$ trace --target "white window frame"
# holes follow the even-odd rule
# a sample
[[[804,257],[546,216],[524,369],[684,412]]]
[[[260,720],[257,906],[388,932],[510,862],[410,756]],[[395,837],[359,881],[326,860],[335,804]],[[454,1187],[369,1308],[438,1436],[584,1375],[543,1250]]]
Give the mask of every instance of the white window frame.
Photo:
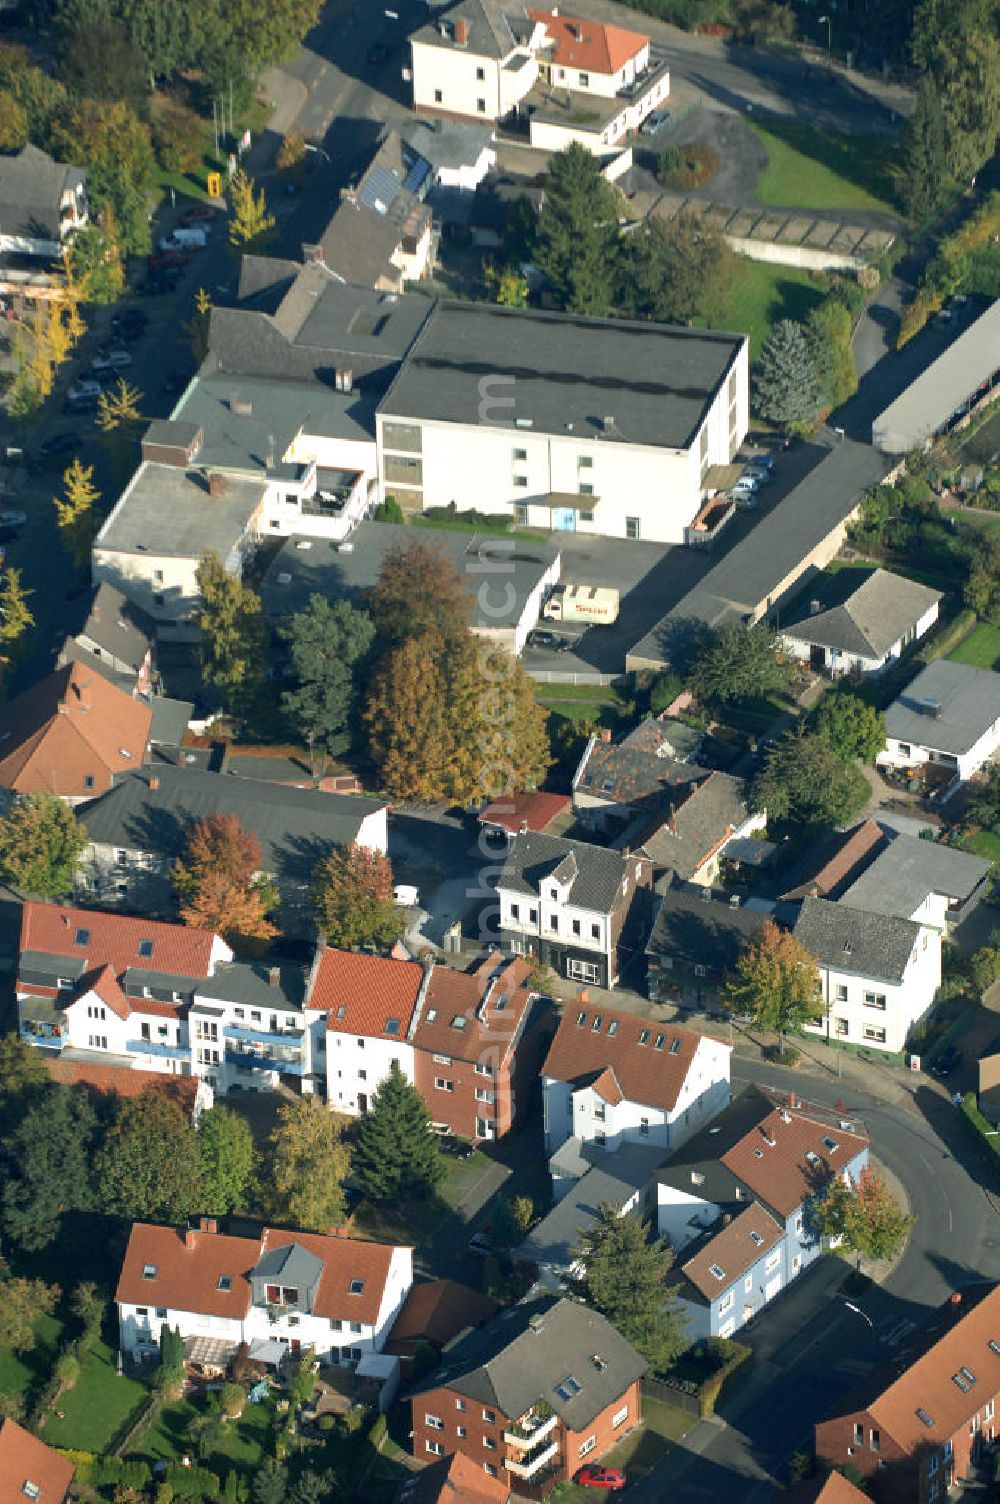
[[[628,1419],[629,1413],[629,1405],[626,1403],[613,1415],[611,1423],[612,1429],[616,1429]]]
[[[578,1455],[581,1459],[585,1457],[595,1450],[597,1444],[596,1435],[592,1434],[581,1443],[578,1450]]]

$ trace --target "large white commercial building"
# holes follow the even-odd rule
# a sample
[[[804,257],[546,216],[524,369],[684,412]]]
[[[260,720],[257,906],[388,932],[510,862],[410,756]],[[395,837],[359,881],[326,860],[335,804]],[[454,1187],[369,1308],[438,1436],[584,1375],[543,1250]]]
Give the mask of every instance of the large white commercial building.
[[[731,461],[746,432],[748,419],[747,341],[744,336],[620,320],[595,319],[478,304],[441,302],[433,308],[377,411],[380,494],[394,496],[407,512],[452,505],[510,518],[518,525],[679,544],[701,504],[708,468]]]

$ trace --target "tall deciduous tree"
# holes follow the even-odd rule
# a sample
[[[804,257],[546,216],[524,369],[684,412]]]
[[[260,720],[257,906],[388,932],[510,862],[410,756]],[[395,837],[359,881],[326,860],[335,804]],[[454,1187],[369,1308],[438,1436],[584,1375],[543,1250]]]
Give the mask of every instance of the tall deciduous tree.
[[[263,189],[257,190],[254,180],[240,167],[233,175],[229,187],[230,210],[229,231],[230,244],[240,253],[262,249],[273,236],[276,220],[267,208],[266,197]]]
[[[37,1340],[35,1325],[41,1317],[53,1314],[60,1296],[59,1287],[47,1285],[41,1280],[6,1275],[0,1280],[0,1346],[16,1354],[28,1352],[34,1348]]]
[[[270,1170],[271,1209],[275,1219],[304,1230],[327,1231],[330,1226],[344,1221],[345,1205],[342,1184],[349,1168],[349,1154],[342,1137],[343,1120],[328,1111],[315,1096],[310,1095],[282,1105],[278,1113],[278,1123],[270,1138]]]
[[[915,1219],[907,1214],[877,1171],[867,1168],[861,1171],[857,1181],[848,1185],[842,1176],[832,1177],[823,1195],[816,1203],[816,1217],[826,1236],[842,1238],[846,1247],[857,1254],[859,1264],[862,1257],[871,1260],[893,1259],[900,1253]]]
[[[35,1252],[47,1247],[59,1237],[64,1214],[90,1208],[93,1203],[92,1167],[97,1128],[95,1111],[88,1097],[63,1086],[51,1086],[31,1106],[7,1138],[5,1148],[7,1179],[3,1195],[3,1222],[7,1237],[24,1251]]]
[[[35,592],[24,589],[21,583],[21,571],[13,566],[9,566],[5,569],[0,569],[0,671],[14,660],[19,644],[24,635],[35,623],[27,598]]]
[[[175,862],[172,872],[173,883],[181,902],[181,915],[187,925],[216,932],[231,943],[270,940],[278,931],[266,916],[279,900],[277,890],[271,879],[261,873],[262,852],[255,834],[245,831],[236,814],[215,814],[195,824],[189,834],[184,855]]]
[[[785,736],[772,752],[751,785],[751,800],[757,810],[766,810],[769,820],[819,828],[831,828],[846,824],[861,812],[870,797],[870,788],[860,768],[844,763],[827,738],[819,732],[803,731]]]
[[[621,311],[633,317],[680,324],[700,314],[715,318],[725,309],[734,278],[735,256],[719,230],[700,215],[682,211],[670,224],[652,217],[621,241],[618,275],[618,301]]]
[[[778,640],[768,626],[763,624],[747,629],[738,625],[725,625],[710,634],[698,653],[689,680],[691,689],[703,701],[726,703],[762,695],[784,683],[788,675],[788,667],[777,660]]]
[[[387,855],[352,842],[345,848],[332,850],[317,868],[314,883],[314,895],[318,927],[329,944],[337,948],[350,948],[368,944],[387,949],[405,933],[406,915],[395,903],[392,865]]]
[[[352,1176],[361,1191],[374,1202],[387,1202],[431,1194],[443,1176],[444,1169],[438,1140],[431,1127],[430,1117],[420,1093],[404,1076],[397,1063],[392,1061],[389,1072],[375,1092],[368,1113],[361,1118],[351,1161]]]
[[[690,1342],[685,1332],[685,1318],[673,1298],[675,1292],[668,1282],[674,1259],[673,1251],[661,1241],[650,1241],[646,1227],[636,1218],[621,1215],[618,1206],[606,1203],[599,1206],[594,1224],[580,1239],[579,1258],[585,1268],[580,1283],[582,1296],[587,1303],[606,1317],[649,1363],[654,1373],[663,1373]]]
[[[0,878],[21,891],[42,898],[61,898],[71,891],[77,866],[87,841],[86,833],[72,809],[56,796],[36,793],[21,796],[0,820]]]
[[[749,1015],[758,1028],[775,1031],[781,1041],[788,1033],[800,1033],[804,1024],[815,1017],[820,1007],[820,978],[817,960],[796,937],[768,919],[757,934],[748,940],[722,990],[722,1000],[733,1012]]]
[[[203,1196],[202,1165],[195,1130],[177,1103],[160,1096],[144,1095],[121,1102],[115,1123],[108,1132],[97,1162],[98,1195],[104,1210],[128,1219],[180,1222],[200,1210]]]
[[[94,465],[84,466],[79,457],[75,457],[63,474],[63,497],[53,497],[60,536],[76,564],[81,565],[88,559],[97,524],[95,505],[101,497],[93,483]]]
[[[16,1121],[23,1117],[27,1107],[41,1096],[50,1082],[42,1052],[14,1034],[0,1034],[0,1134],[5,1134]]]
[[[374,637],[374,628],[370,617],[343,600],[332,602],[321,596],[313,595],[306,610],[295,615],[282,635],[288,645],[291,675],[296,687],[283,695],[283,706],[310,747],[326,757],[338,749],[338,740],[356,717],[359,672],[370,651]]]
[[[829,741],[840,758],[847,763],[858,759],[870,763],[886,744],[885,715],[846,687],[839,687],[823,696],[815,715],[815,726]]]
[[[369,594],[368,604],[380,647],[397,644],[430,632],[447,641],[458,635],[471,623],[472,597],[468,581],[463,579],[442,549],[417,538],[394,546],[385,555],[378,579]]]
[[[858,379],[851,341],[853,325],[852,315],[843,301],[831,296],[811,310],[806,323],[806,339],[824,406],[835,408],[848,399],[857,389]]]
[[[248,1192],[252,1184],[255,1158],[253,1139],[249,1124],[245,1118],[221,1105],[216,1105],[201,1114],[196,1127],[198,1149],[201,1162],[203,1192],[202,1205],[205,1213],[221,1215],[245,1206]]]
[[[606,315],[611,308],[619,226],[619,195],[602,174],[596,156],[575,142],[550,158],[534,256],[561,307],[568,312],[596,316]]]
[[[442,787],[442,773],[451,743],[447,711],[443,639],[431,632],[402,642],[388,653],[373,676],[364,712],[369,734],[369,747],[382,787],[396,797],[416,802],[433,802]]]
[[[257,690],[266,658],[266,636],[259,597],[235,575],[228,574],[217,553],[208,550],[198,567],[196,577],[201,599],[197,622],[201,635],[201,661],[206,680],[218,688],[228,709],[247,702]]]
[[[51,148],[62,161],[83,161],[87,168],[88,195],[91,205],[100,212],[106,204],[111,206],[124,251],[133,254],[145,254],[150,248],[148,205],[154,181],[155,162],[149,128],[125,100],[81,99],[64,110],[51,129]]]
[[[821,403],[821,393],[815,376],[811,354],[802,325],[786,318],[775,325],[762,350],[753,380],[753,404],[755,412],[762,418],[780,425],[809,425],[814,421]]]

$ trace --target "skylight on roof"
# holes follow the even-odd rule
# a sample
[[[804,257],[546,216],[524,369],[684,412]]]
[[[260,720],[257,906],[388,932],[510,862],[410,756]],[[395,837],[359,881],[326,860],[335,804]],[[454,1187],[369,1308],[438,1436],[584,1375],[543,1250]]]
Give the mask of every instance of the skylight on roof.
[[[151,1280],[155,1278],[158,1272],[158,1266],[151,1263],[147,1263],[143,1265],[142,1278],[145,1280]]]
[[[581,1010],[578,1015],[577,1022],[577,1027],[583,1027],[586,1021],[587,1014],[586,1010]]]
[[[342,1020],[346,1015],[346,1005],[340,1004],[336,1011],[336,1016],[338,1020]]]
[[[399,1018],[390,1018],[386,1020],[384,1032],[388,1035],[398,1035],[401,1022]]]
[[[649,1042],[650,1032],[647,1028],[640,1031],[638,1038],[638,1044],[641,1046],[645,1046]]]
[[[839,1146],[837,1141],[829,1136],[823,1136],[822,1141],[825,1148],[831,1153],[836,1152]]]
[[[975,1375],[967,1366],[962,1365],[959,1370],[960,1374],[971,1384],[975,1384],[977,1380]]]
[[[753,1151],[755,1157],[759,1159],[763,1159],[763,1151],[759,1148],[755,1147]]]
[[[676,1037],[671,1041],[669,1053],[676,1055],[680,1052],[681,1045],[681,1041],[679,1037]]]
[[[970,1391],[972,1386],[960,1371],[952,1375],[952,1380],[962,1392],[967,1393]]]
[[[139,941],[138,950],[139,957],[147,958],[152,957],[154,949],[154,942],[150,939],[144,939]]]
[[[353,1295],[359,1295],[363,1293],[365,1285],[364,1279],[351,1279],[349,1286],[349,1293]]]
[[[599,1032],[603,1022],[602,1015],[598,1014],[594,1016],[591,1027],[593,1032]]]
[[[75,934],[74,944],[81,946],[85,946],[90,943],[91,935],[91,931],[86,928],[78,928]]]
[[[928,1428],[932,1428],[934,1424],[933,1418],[923,1407],[918,1407],[915,1412],[918,1419]]]
[[[995,1339],[988,1339],[988,1345],[991,1351],[993,1351],[996,1355],[1000,1356],[1000,1343]]]
[[[582,1390],[581,1384],[574,1375],[570,1374],[559,1384],[555,1388],[555,1393],[566,1403]]]
[[[457,1014],[451,1019],[451,1027],[460,1031],[465,1029],[468,1021],[465,1015]]]
[[[725,1272],[723,1268],[716,1264],[711,1264],[708,1271],[718,1280],[721,1281],[725,1279]]]
[[[220,1275],[218,1281],[217,1288],[220,1292],[227,1293],[231,1291],[232,1287],[232,1277],[225,1275]]]
[[[436,1008],[428,1008],[426,1016],[428,1022],[434,1022],[437,1016],[437,1012]]]
[[[753,1242],[758,1246],[762,1245],[764,1241],[763,1237],[758,1231],[751,1231],[750,1235]]]
[[[614,1037],[618,1031],[618,1024],[617,1020],[612,1020],[609,1024],[607,1032],[608,1037]]]
[[[663,1049],[665,1042],[665,1037],[662,1033],[657,1035],[654,1041],[654,1049],[659,1050]]]

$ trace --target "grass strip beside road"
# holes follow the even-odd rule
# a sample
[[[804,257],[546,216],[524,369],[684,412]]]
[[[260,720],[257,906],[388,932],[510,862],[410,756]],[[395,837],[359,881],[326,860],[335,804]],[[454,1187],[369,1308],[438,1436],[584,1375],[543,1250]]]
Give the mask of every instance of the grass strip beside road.
[[[899,150],[887,142],[862,136],[847,135],[795,122],[768,118],[766,126],[753,121],[751,125],[768,152],[769,161],[756,186],[755,196],[761,204],[820,212],[862,210],[898,214],[897,186],[899,169]]]

